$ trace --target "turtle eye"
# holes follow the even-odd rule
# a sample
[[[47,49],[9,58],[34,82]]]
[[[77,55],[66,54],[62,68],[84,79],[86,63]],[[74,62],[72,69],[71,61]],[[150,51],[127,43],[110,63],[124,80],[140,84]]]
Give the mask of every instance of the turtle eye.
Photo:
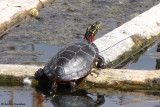
[[[88,32],[91,34],[95,32],[96,28],[96,27],[95,23],[94,25],[92,25],[88,28]]]

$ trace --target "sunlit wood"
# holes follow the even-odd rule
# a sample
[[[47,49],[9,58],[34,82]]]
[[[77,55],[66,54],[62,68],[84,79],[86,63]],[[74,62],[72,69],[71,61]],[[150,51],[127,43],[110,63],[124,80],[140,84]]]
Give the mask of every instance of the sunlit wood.
[[[141,49],[150,43],[154,40],[160,37],[160,10],[160,4],[158,4],[147,11],[141,14],[129,21],[119,27],[108,33],[104,34],[105,35],[101,37],[94,41],[94,42],[97,46],[99,48],[100,54],[101,55],[104,57],[107,63],[108,67],[110,67],[112,68],[118,64],[119,64],[120,61],[124,61],[126,59],[130,56],[134,54]]]
[[[46,3],[52,1],[50,0],[0,0],[0,37],[6,32],[10,29],[16,26],[24,20],[26,19],[28,14],[30,14],[30,10],[31,11],[42,6]]]

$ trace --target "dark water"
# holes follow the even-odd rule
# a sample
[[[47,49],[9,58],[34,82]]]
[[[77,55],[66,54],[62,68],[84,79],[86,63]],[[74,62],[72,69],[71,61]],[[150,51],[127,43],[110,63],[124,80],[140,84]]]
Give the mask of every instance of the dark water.
[[[0,106],[3,107],[51,107],[100,107],[149,107],[159,107],[160,105],[160,101],[159,96],[160,92],[145,91],[133,92],[126,92],[108,89],[98,89],[99,91],[98,90],[99,95],[95,94],[89,94],[82,90],[80,90],[72,94],[66,91],[62,90],[51,96],[50,96],[46,93],[44,94],[39,90],[27,87],[1,87],[0,94]],[[90,90],[87,92],[92,93],[92,89],[90,92]]]
[[[158,49],[157,45],[155,46],[154,46],[149,50],[142,54],[138,60],[127,67],[127,68],[131,69],[150,70],[160,69],[160,66],[158,66],[159,64],[160,57],[160,53],[158,52],[157,51],[157,47]]]
[[[160,2],[160,0],[75,0],[56,0],[50,4],[46,5],[46,7],[40,10],[40,20],[34,19],[30,19],[21,24],[9,32],[1,38],[0,43],[0,63],[7,64],[30,64],[41,65],[46,63],[50,57],[52,57],[58,50],[61,46],[79,39],[83,39],[83,36],[87,27],[92,23],[96,21],[102,21],[102,28],[99,33],[97,38],[121,25],[127,21],[147,10]],[[53,106],[58,107],[61,105],[56,105],[55,101],[59,101],[58,98],[70,98],[75,100],[74,95],[69,95],[72,97],[51,97],[47,100],[43,100],[44,94],[39,94],[38,91],[35,91],[35,88],[13,87],[6,87],[0,86],[0,106],[11,107],[9,106],[20,107],[18,106],[26,107],[30,107],[34,106],[40,107],[44,106],[51,107]],[[159,101],[155,101],[142,103],[138,102],[152,99],[156,99],[159,93],[151,93],[151,95],[147,93],[143,94],[140,92],[131,92],[127,94],[123,92],[113,90],[106,93],[117,93],[108,95],[103,93],[105,102],[99,106],[104,107],[138,107],[156,107],[160,106]],[[155,46],[140,56],[140,58],[133,63],[126,67],[132,69],[149,69],[147,70],[159,69],[158,65],[160,61],[158,60],[160,57],[159,51],[157,51],[158,45]],[[96,103],[96,96],[86,93],[79,97],[78,101],[82,101],[83,103],[87,105],[86,101],[87,102],[95,107]],[[128,102],[134,102],[134,104],[125,104]],[[63,96],[68,94],[58,95],[56,96]],[[140,97],[134,95],[136,94]],[[75,104],[74,102],[72,106]]]

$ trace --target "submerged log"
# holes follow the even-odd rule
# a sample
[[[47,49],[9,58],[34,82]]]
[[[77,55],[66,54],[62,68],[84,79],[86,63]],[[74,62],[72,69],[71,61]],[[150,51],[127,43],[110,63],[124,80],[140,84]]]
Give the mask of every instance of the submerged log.
[[[32,9],[41,7],[42,6],[46,3],[52,1],[50,0],[1,0],[0,3],[0,37],[6,32],[12,28],[16,26],[21,22],[26,19],[26,18]]]

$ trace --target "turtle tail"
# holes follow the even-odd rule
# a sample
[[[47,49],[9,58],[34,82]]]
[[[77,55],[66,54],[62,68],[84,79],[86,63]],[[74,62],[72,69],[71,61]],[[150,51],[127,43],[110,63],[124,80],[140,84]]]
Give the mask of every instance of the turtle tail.
[[[35,75],[34,75],[36,80],[38,80],[44,77],[44,73],[43,69],[39,68],[41,69],[38,69],[38,71],[36,71]]]

